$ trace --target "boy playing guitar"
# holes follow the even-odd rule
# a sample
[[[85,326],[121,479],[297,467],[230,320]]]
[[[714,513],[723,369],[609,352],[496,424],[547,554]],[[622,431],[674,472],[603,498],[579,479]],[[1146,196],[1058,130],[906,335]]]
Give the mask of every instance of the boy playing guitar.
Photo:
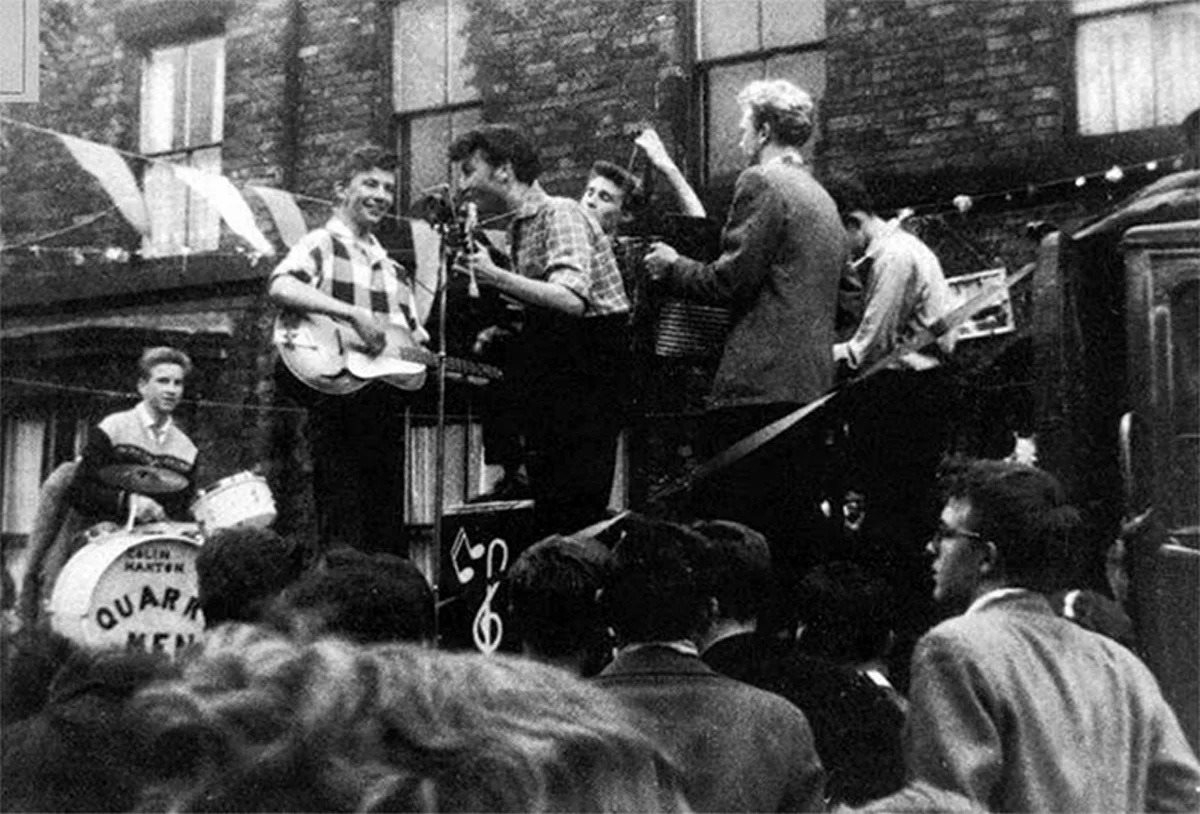
[[[383,356],[391,335],[408,334],[416,347],[429,338],[418,321],[411,283],[403,268],[390,259],[372,232],[394,207],[396,157],[370,144],[354,150],[345,160],[335,186],[336,201],[331,220],[300,240],[271,274],[268,297],[286,310],[276,338],[286,359],[290,340],[292,349],[316,346],[296,339],[295,326],[309,320],[329,325],[329,317],[341,326],[332,332],[334,357],[344,358],[349,345],[366,366],[374,359],[389,372],[404,373]],[[313,484],[320,548],[347,545],[363,550],[408,555],[403,526],[404,488],[404,394],[398,389],[377,384],[339,388],[332,385],[338,380],[352,381],[356,378],[339,361],[337,370],[316,371],[331,385],[329,390],[285,373],[276,377],[277,399],[308,408],[307,428],[313,461]]]

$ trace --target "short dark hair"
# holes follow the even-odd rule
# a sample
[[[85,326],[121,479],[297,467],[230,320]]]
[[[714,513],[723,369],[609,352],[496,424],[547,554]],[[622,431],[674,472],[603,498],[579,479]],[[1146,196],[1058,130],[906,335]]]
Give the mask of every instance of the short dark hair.
[[[519,636],[537,655],[551,657],[566,656],[585,648],[604,632],[605,625],[597,599],[597,592],[605,585],[612,559],[609,550],[595,540],[553,535],[524,550],[506,574],[510,612]]]
[[[967,460],[956,461],[943,474],[942,482],[945,498],[965,500],[969,504],[972,529],[997,547],[1000,571],[1010,584],[1042,590],[1053,589],[1069,564],[1071,534],[1079,525],[1080,515],[1066,500],[1065,490],[1053,475],[1036,467],[1003,460]]]
[[[536,149],[523,130],[508,124],[491,124],[472,129],[457,137],[449,148],[449,159],[454,162],[464,161],[476,151],[481,151],[488,163],[498,166],[511,162],[516,180],[529,185],[541,174],[542,168]]]
[[[338,183],[348,183],[358,174],[368,172],[377,168],[389,172],[395,172],[398,165],[398,159],[396,154],[370,142],[355,147],[343,157],[339,165],[338,178]]]
[[[875,203],[870,193],[859,179],[848,175],[833,175],[823,180],[823,185],[834,201],[840,217],[844,220],[853,212],[860,211],[870,214],[876,214]]]
[[[855,563],[847,561],[835,561],[812,568],[801,580],[799,615],[805,626],[800,645],[807,652],[841,664],[857,663],[885,656],[893,631],[896,611],[894,593],[886,580]]]
[[[158,346],[145,349],[139,359],[138,365],[139,369],[139,380],[148,381],[151,377],[153,368],[158,365],[165,364],[173,364],[181,367],[185,377],[191,373],[193,365],[189,356],[181,350],[168,346]]]
[[[700,623],[700,613],[707,599],[701,579],[701,561],[706,543],[705,539],[695,532],[671,522],[642,518],[626,524],[623,536],[613,551],[614,560],[611,580],[603,595],[603,606],[618,637],[625,643],[684,639],[693,634]]]
[[[282,591],[300,577],[304,567],[303,548],[270,529],[238,526],[214,531],[199,550],[195,564],[198,581],[198,599],[208,629],[228,621],[255,622],[259,620],[266,606]]]
[[[760,533],[744,524],[725,520],[703,520],[689,526],[707,541],[701,575],[705,593],[717,599],[722,617],[741,621],[749,621],[757,618],[772,587],[772,571],[770,550],[766,538]]]
[[[434,628],[434,596],[429,583],[412,562],[403,558],[381,554],[368,556],[361,561],[310,571],[283,593],[272,609],[272,622],[308,636],[325,635],[342,636],[363,644],[407,641],[424,642],[432,639]]]
[[[590,175],[607,179],[621,189],[623,193],[622,208],[624,212],[634,212],[641,208],[645,205],[643,184],[639,178],[631,172],[612,162],[604,160],[598,160],[591,166]]]

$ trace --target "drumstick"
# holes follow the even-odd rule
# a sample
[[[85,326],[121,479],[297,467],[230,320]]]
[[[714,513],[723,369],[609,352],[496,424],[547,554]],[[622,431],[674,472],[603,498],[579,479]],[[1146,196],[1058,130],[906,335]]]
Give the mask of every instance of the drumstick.
[[[477,203],[470,201],[465,204],[466,210],[465,226],[466,238],[466,245],[469,253],[474,254],[477,249],[477,244],[474,233],[478,225],[478,218]],[[481,295],[473,266],[471,264],[468,288],[468,295],[473,298],[477,298]]]
[[[136,504],[135,500],[136,494],[131,492],[128,498],[129,507],[128,516],[125,524],[124,531],[127,533],[131,531],[135,525],[136,513]]]

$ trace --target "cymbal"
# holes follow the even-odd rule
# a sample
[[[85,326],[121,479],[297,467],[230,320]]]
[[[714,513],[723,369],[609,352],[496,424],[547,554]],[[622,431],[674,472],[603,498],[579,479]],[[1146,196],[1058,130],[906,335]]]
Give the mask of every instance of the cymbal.
[[[113,464],[99,469],[99,479],[108,485],[118,488],[147,495],[168,494],[181,491],[186,488],[188,482],[186,477],[174,471],[149,465],[137,464]]]

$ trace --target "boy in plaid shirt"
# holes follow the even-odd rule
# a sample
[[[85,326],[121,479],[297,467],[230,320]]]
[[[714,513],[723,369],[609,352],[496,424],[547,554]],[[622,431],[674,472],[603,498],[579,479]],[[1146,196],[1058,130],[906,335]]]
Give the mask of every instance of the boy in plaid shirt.
[[[521,419],[539,534],[573,531],[603,518],[611,489],[618,434],[623,423],[624,382],[628,365],[628,319],[630,307],[608,236],[578,201],[548,195],[537,180],[541,167],[536,151],[524,133],[508,125],[487,125],[465,133],[451,145],[449,156],[458,168],[461,192],[487,213],[514,213],[509,229],[512,271],[501,269],[483,249],[461,257],[455,267],[458,272],[473,273],[480,284],[491,286],[525,305],[525,325],[514,350],[515,361],[507,373],[524,402]]]

